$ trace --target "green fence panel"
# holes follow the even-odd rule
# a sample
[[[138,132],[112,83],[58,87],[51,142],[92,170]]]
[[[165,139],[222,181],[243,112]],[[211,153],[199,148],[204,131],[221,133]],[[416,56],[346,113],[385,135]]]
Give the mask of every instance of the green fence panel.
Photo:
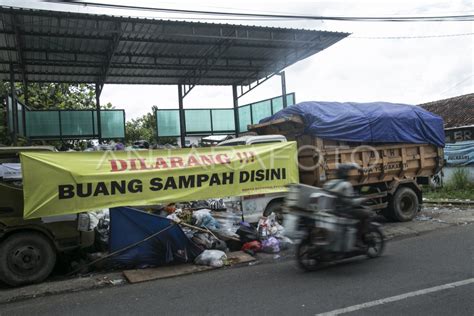
[[[159,137],[163,137],[180,136],[180,129],[179,110],[159,110],[155,112],[157,123],[157,132]]]
[[[101,118],[101,132],[102,138],[107,139],[112,139],[125,138],[125,118],[124,111],[120,110],[109,110],[100,112]]]
[[[286,95],[287,101],[287,106],[294,105],[295,103],[295,94],[293,93],[289,94]]]
[[[251,115],[251,109],[250,105],[246,105],[238,108],[239,116],[239,132],[244,132],[248,131],[247,126],[247,125],[252,124]]]
[[[185,112],[185,119],[186,133],[193,134],[235,133],[234,109],[187,109]],[[261,101],[251,104],[243,105],[238,108],[239,118],[239,133],[248,131],[247,126],[251,124],[257,124],[260,120],[269,116],[283,109],[283,96],[273,98]],[[155,114],[157,119],[157,129],[158,137],[169,136],[180,136],[179,110],[157,110]],[[287,105],[293,105],[295,100],[294,93],[287,94]]]
[[[62,135],[71,136],[91,136],[97,133],[94,126],[93,115],[93,111],[60,111],[61,119],[61,125]]]
[[[251,104],[252,110],[252,124],[258,124],[261,119],[268,117],[272,115],[271,105],[271,101],[269,100],[265,100],[267,101],[263,101]]]
[[[211,133],[211,114],[209,109],[189,109],[185,111],[186,125],[186,133],[192,133],[200,132]]]
[[[273,114],[274,114],[283,109],[283,101],[282,97],[272,98],[272,108]]]
[[[60,134],[59,114],[58,111],[27,111],[25,114],[25,118],[27,129],[27,137],[52,137],[59,136]]]
[[[234,109],[213,109],[211,110],[212,118],[212,126],[213,132],[231,132],[235,131]]]

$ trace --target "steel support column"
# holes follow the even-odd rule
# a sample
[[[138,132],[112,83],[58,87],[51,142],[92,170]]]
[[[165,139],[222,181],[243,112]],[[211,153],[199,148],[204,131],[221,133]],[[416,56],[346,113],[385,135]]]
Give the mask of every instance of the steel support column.
[[[238,100],[237,85],[234,84],[233,86],[232,84],[233,100],[234,117],[235,131],[236,137],[240,136],[239,135],[239,129],[240,125],[239,121],[238,102]]]
[[[178,93],[179,109],[180,129],[180,137],[181,147],[184,148],[185,146],[185,137],[186,133],[185,118],[185,114],[183,102],[184,97],[183,94],[183,87],[180,83],[178,86]]]
[[[10,64],[10,87],[12,103],[12,125],[13,123],[12,130],[13,130],[12,135],[12,139],[13,145],[17,145],[18,122],[18,115],[17,100],[15,84],[15,77],[13,65],[14,64]]]
[[[25,138],[27,137],[26,126],[26,110],[28,107],[28,100],[29,96],[28,89],[28,82],[26,79],[23,81],[24,97],[24,106],[22,110],[22,119],[21,117],[23,124],[23,134]]]
[[[96,103],[96,109],[97,125],[97,129],[99,145],[100,145],[102,141],[101,124],[100,102],[100,96],[102,88],[99,83],[96,83],[95,87]]]
[[[287,106],[286,89],[286,82],[285,71],[283,71],[279,73],[279,74],[281,78],[282,95],[283,103],[283,108],[286,108]]]

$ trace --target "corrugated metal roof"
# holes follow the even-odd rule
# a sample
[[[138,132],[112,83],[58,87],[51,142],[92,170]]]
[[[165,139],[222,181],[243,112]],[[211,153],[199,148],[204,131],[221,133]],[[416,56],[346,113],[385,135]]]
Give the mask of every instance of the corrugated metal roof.
[[[247,85],[281,70],[330,46],[349,35],[345,33],[236,25],[172,21],[101,15],[0,7],[0,79],[8,80],[10,76],[9,64],[14,64],[15,78],[22,81],[24,75],[29,82],[108,83],[127,84]]]

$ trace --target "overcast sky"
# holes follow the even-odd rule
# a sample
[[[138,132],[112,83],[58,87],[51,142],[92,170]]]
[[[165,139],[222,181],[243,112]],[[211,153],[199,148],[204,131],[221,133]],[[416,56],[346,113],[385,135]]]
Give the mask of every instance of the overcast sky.
[[[417,104],[474,92],[473,66],[474,62],[474,35],[430,38],[378,39],[363,37],[408,37],[474,33],[474,22],[422,22],[408,23],[292,21],[231,21],[227,19],[216,23],[246,24],[350,32],[351,36],[321,52],[295,64],[286,69],[287,92],[295,92],[297,101],[384,101]],[[226,1],[163,1],[127,0],[114,3],[184,9],[267,13],[355,16],[446,15],[474,14],[473,2],[468,0],[435,1],[423,0],[389,0],[303,1],[299,0],[285,1],[230,0]],[[105,85],[101,98],[101,103],[110,102],[117,108],[125,108],[128,120],[149,112],[153,104],[161,108],[177,108],[177,86]],[[1,5],[93,13],[101,13],[132,16],[142,16],[171,19],[183,19],[183,14],[168,15],[157,12],[115,10],[18,0],[0,0]],[[194,89],[185,99],[185,107],[232,107],[232,87],[213,87],[201,86]],[[240,105],[281,94],[279,77],[275,77],[239,100]],[[99,2],[113,2],[104,0]]]

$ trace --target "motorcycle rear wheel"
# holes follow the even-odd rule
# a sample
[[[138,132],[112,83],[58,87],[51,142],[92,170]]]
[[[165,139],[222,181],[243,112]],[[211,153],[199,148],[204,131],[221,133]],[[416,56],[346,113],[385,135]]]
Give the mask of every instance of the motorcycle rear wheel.
[[[367,245],[367,250],[366,255],[370,258],[375,258],[381,256],[384,250],[385,246],[385,238],[380,228],[376,226],[372,226],[365,235],[364,238],[365,242]]]
[[[297,254],[296,254],[298,266],[302,269],[306,271],[314,271],[318,269],[321,261],[315,253],[315,247],[318,247],[313,245],[309,239],[303,239],[297,248]]]

